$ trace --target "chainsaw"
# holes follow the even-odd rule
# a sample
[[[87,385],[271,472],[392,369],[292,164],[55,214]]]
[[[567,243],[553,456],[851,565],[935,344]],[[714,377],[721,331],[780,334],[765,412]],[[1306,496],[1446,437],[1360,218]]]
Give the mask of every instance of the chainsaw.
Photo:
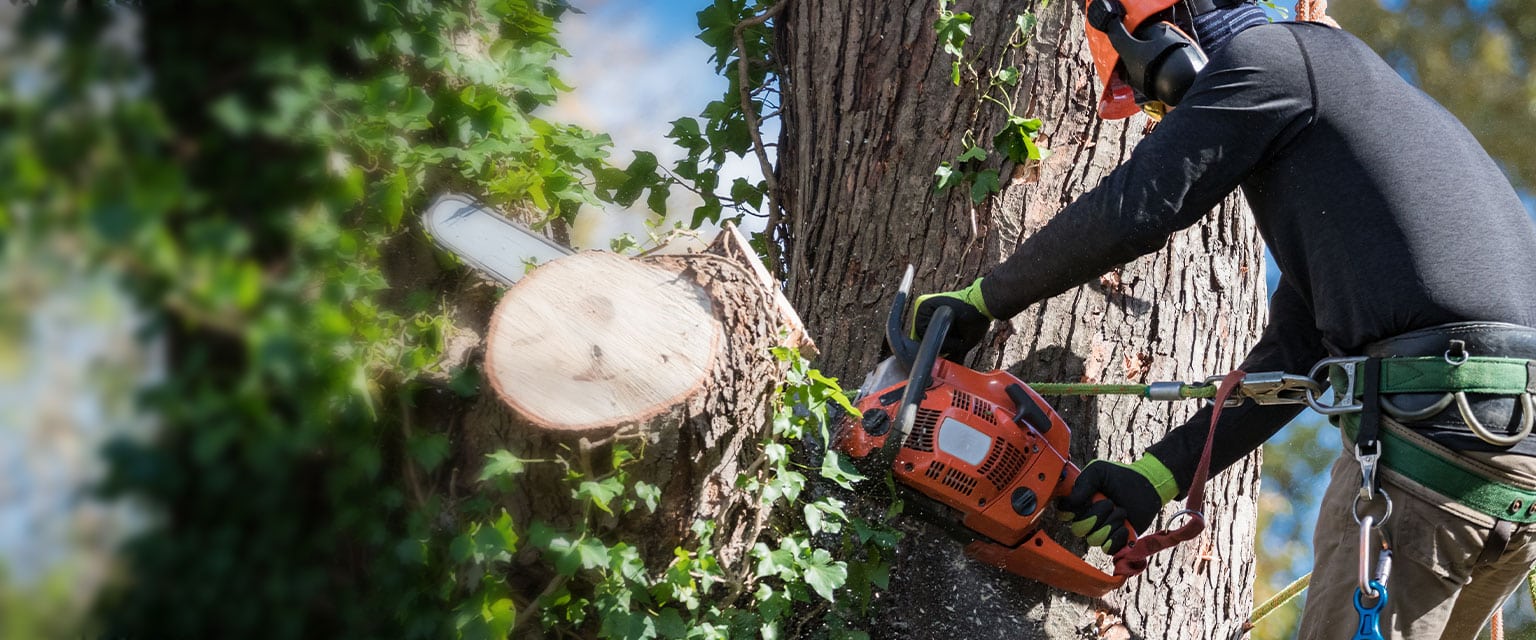
[[[907,509],[944,529],[946,533],[964,543],[966,555],[1025,577],[1084,596],[1100,597],[1124,584],[1127,576],[1104,573],[1042,532],[1039,520],[1051,500],[1067,495],[1080,471],[1067,457],[1071,433],[1059,415],[1028,386],[1006,371],[979,372],[939,357],[939,349],[953,320],[950,308],[939,308],[920,342],[912,341],[902,329],[914,270],[909,266],[894,300],[886,328],[886,339],[894,355],[879,364],[865,381],[854,402],[861,415],[843,417],[834,433],[832,448],[852,458],[859,467],[878,472],[888,469]]]

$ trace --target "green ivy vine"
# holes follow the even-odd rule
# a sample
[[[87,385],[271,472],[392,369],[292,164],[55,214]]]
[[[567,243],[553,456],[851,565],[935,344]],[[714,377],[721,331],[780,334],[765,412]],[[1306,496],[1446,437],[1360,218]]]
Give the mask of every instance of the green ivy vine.
[[[1026,118],[1015,111],[1008,91],[1017,87],[1022,73],[1018,66],[1007,63],[1014,51],[1027,45],[1039,22],[1035,14],[1027,11],[1014,16],[1012,29],[1005,46],[995,62],[978,70],[979,58],[967,58],[964,48],[970,36],[974,18],[971,14],[951,9],[956,0],[938,0],[938,15],[934,27],[942,51],[952,57],[950,79],[955,86],[971,85],[975,91],[976,109],[989,102],[1005,112],[1005,124],[990,137],[990,149],[983,146],[983,135],[969,128],[962,135],[963,151],[952,160],[943,162],[935,171],[935,189],[941,193],[957,186],[969,185],[969,197],[974,204],[979,204],[1002,189],[1002,179],[997,168],[988,168],[988,160],[994,153],[1016,166],[1023,166],[1046,159],[1051,151],[1039,147],[1035,141],[1043,122],[1037,118]],[[1042,10],[1049,6],[1049,0],[1040,4]]]
[[[633,541],[612,538],[594,516],[631,512],[654,513],[661,493],[656,486],[630,479],[625,469],[638,455],[622,444],[614,446],[606,466],[589,473],[565,459],[525,460],[504,449],[490,454],[479,480],[499,491],[515,491],[520,476],[533,464],[557,465],[562,470],[571,496],[585,512],[576,527],[557,528],[545,522],[513,523],[506,511],[499,508],[468,524],[449,545],[454,574],[480,576],[471,592],[455,596],[454,627],[458,638],[500,638],[525,625],[539,627],[550,636],[582,635],[631,640],[654,638],[808,637],[867,638],[862,622],[877,588],[888,587],[891,554],[899,536],[893,529],[851,515],[838,497],[813,495],[807,471],[846,489],[862,478],[831,452],[815,470],[797,461],[792,448],[811,437],[826,443],[831,428],[829,408],[856,413],[834,379],[823,376],[793,349],[778,348],[774,355],[789,366],[786,381],[778,390],[771,435],[757,451],[768,471],[764,478],[743,474],[735,484],[777,515],[751,545],[745,572],[732,573],[720,559],[714,522],[697,521],[692,524],[693,544],[676,548],[671,561],[661,572],[649,572]],[[537,599],[517,610],[502,568],[523,548],[533,548],[556,571]]]

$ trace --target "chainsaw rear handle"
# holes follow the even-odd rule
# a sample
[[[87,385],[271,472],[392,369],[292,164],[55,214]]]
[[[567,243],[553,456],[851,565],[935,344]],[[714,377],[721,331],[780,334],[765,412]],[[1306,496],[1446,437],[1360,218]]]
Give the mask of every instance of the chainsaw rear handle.
[[[1076,465],[1069,462],[1063,469],[1061,481],[1058,485],[1057,492],[1054,497],[1059,498],[1064,497],[1069,494],[1081,471]],[[1124,525],[1128,533],[1126,544],[1117,555],[1135,547],[1139,536],[1134,526],[1129,522],[1125,522]],[[1090,500],[1089,504],[1103,500],[1113,501],[1101,492],[1096,492]]]
[[[934,313],[918,346],[900,407],[900,423],[903,435],[909,435],[915,422],[916,411],[927,389],[932,382],[932,373],[938,359],[940,349],[946,337],[953,318],[953,309],[941,306]]]

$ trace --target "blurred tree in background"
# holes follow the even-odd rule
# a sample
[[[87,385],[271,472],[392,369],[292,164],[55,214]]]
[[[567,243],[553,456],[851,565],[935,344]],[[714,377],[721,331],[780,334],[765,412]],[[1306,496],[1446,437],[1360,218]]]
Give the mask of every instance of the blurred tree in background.
[[[84,632],[33,617],[4,616],[18,633],[123,637],[437,637],[487,628],[481,602],[463,603],[467,583],[447,558],[456,512],[418,489],[446,483],[447,424],[411,426],[412,409],[425,398],[474,393],[473,365],[446,371],[439,361],[447,321],[443,296],[465,273],[437,267],[423,235],[404,218],[438,191],[471,185],[494,205],[535,212],[539,222],[569,219],[581,205],[600,203],[596,174],[642,187],[658,185],[653,167],[627,174],[606,164],[608,137],[543,120],[532,113],[566,89],[549,65],[558,54],[554,24],[567,5],[554,0],[311,3],[297,1],[144,4],[56,3],[25,9],[0,69],[0,234],[0,256],[64,260],[89,273],[111,274],[143,314],[142,340],[164,345],[167,374],[142,392],[140,406],[159,422],[153,442],[123,440],[111,446],[104,495],[145,504],[151,523],[124,550],[122,570],[98,604],[97,628]],[[0,590],[0,611],[13,608],[14,594]]]
[[[1530,145],[1530,133],[1536,125],[1536,71],[1531,64],[1536,55],[1536,4],[1526,0],[1383,0],[1332,2],[1331,13],[1343,26],[1363,39],[1404,75],[1460,118],[1521,188],[1528,190],[1536,188],[1536,146]],[[1425,140],[1424,162],[1435,162],[1435,140]]]

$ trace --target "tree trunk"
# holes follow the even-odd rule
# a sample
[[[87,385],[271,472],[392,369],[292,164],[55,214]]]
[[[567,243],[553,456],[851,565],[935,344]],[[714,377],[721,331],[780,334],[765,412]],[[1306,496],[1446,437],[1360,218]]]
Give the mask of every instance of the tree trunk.
[[[469,419],[476,427],[475,459],[504,448],[523,458],[550,458],[563,452],[584,468],[607,463],[612,443],[628,442],[638,458],[626,468],[630,478],[662,488],[656,518],[623,513],[601,524],[643,545],[642,554],[654,567],[665,566],[696,520],[716,521],[722,562],[731,563],[742,557],[769,514],[734,484],[758,455],[769,432],[774,392],[786,368],[770,351],[781,342],[781,327],[798,327],[794,313],[774,303],[777,292],[742,255],[734,231],[727,231],[709,253],[632,259],[596,250],[565,257],[540,267],[507,291],[495,310],[486,341],[485,373],[496,394],[484,396]],[[568,525],[580,512],[568,497],[561,468],[546,465],[522,475],[511,513],[516,521]]]
[[[1148,124],[1143,117],[1107,123],[1094,116],[1097,94],[1078,2],[964,0],[952,9],[976,16],[965,50],[966,67],[981,70],[1018,65],[1021,81],[1007,91],[1015,113],[1045,120],[1039,143],[1054,153],[1036,168],[987,161],[1003,178],[1003,192],[973,206],[965,188],[935,193],[933,171],[977,140],[989,141],[1007,116],[1001,108],[978,98],[977,80],[969,72],[959,88],[950,81],[951,58],[939,49],[934,28],[937,0],[792,0],[778,24],[784,103],[778,174],[789,242],[789,295],[824,350],[819,368],[853,381],[880,358],[881,323],[904,264],[917,265],[916,292],[956,289],[989,270],[1060,209],[1123,161]],[[970,363],[977,369],[1005,368],[1027,380],[1066,381],[1196,380],[1234,368],[1256,339],[1264,319],[1263,257],[1257,232],[1240,200],[1231,198],[1201,224],[1176,235],[1168,246],[1101,279],[1035,306],[1001,327]],[[1126,637],[1236,638],[1251,605],[1252,555],[1259,467],[1257,453],[1213,480],[1208,491],[1209,533],[1157,558],[1145,574],[1098,603],[1065,594],[961,558],[960,547],[921,527],[905,539],[892,572],[892,586],[870,619],[874,637]],[[1051,399],[1074,430],[1073,459],[1081,465],[1093,456],[1128,461],[1193,412],[1193,404],[1170,406],[1134,400]],[[1007,41],[1022,8],[1034,12],[1040,21],[1027,45],[1010,49]],[[1089,557],[1106,567],[1106,558],[1095,551]]]

